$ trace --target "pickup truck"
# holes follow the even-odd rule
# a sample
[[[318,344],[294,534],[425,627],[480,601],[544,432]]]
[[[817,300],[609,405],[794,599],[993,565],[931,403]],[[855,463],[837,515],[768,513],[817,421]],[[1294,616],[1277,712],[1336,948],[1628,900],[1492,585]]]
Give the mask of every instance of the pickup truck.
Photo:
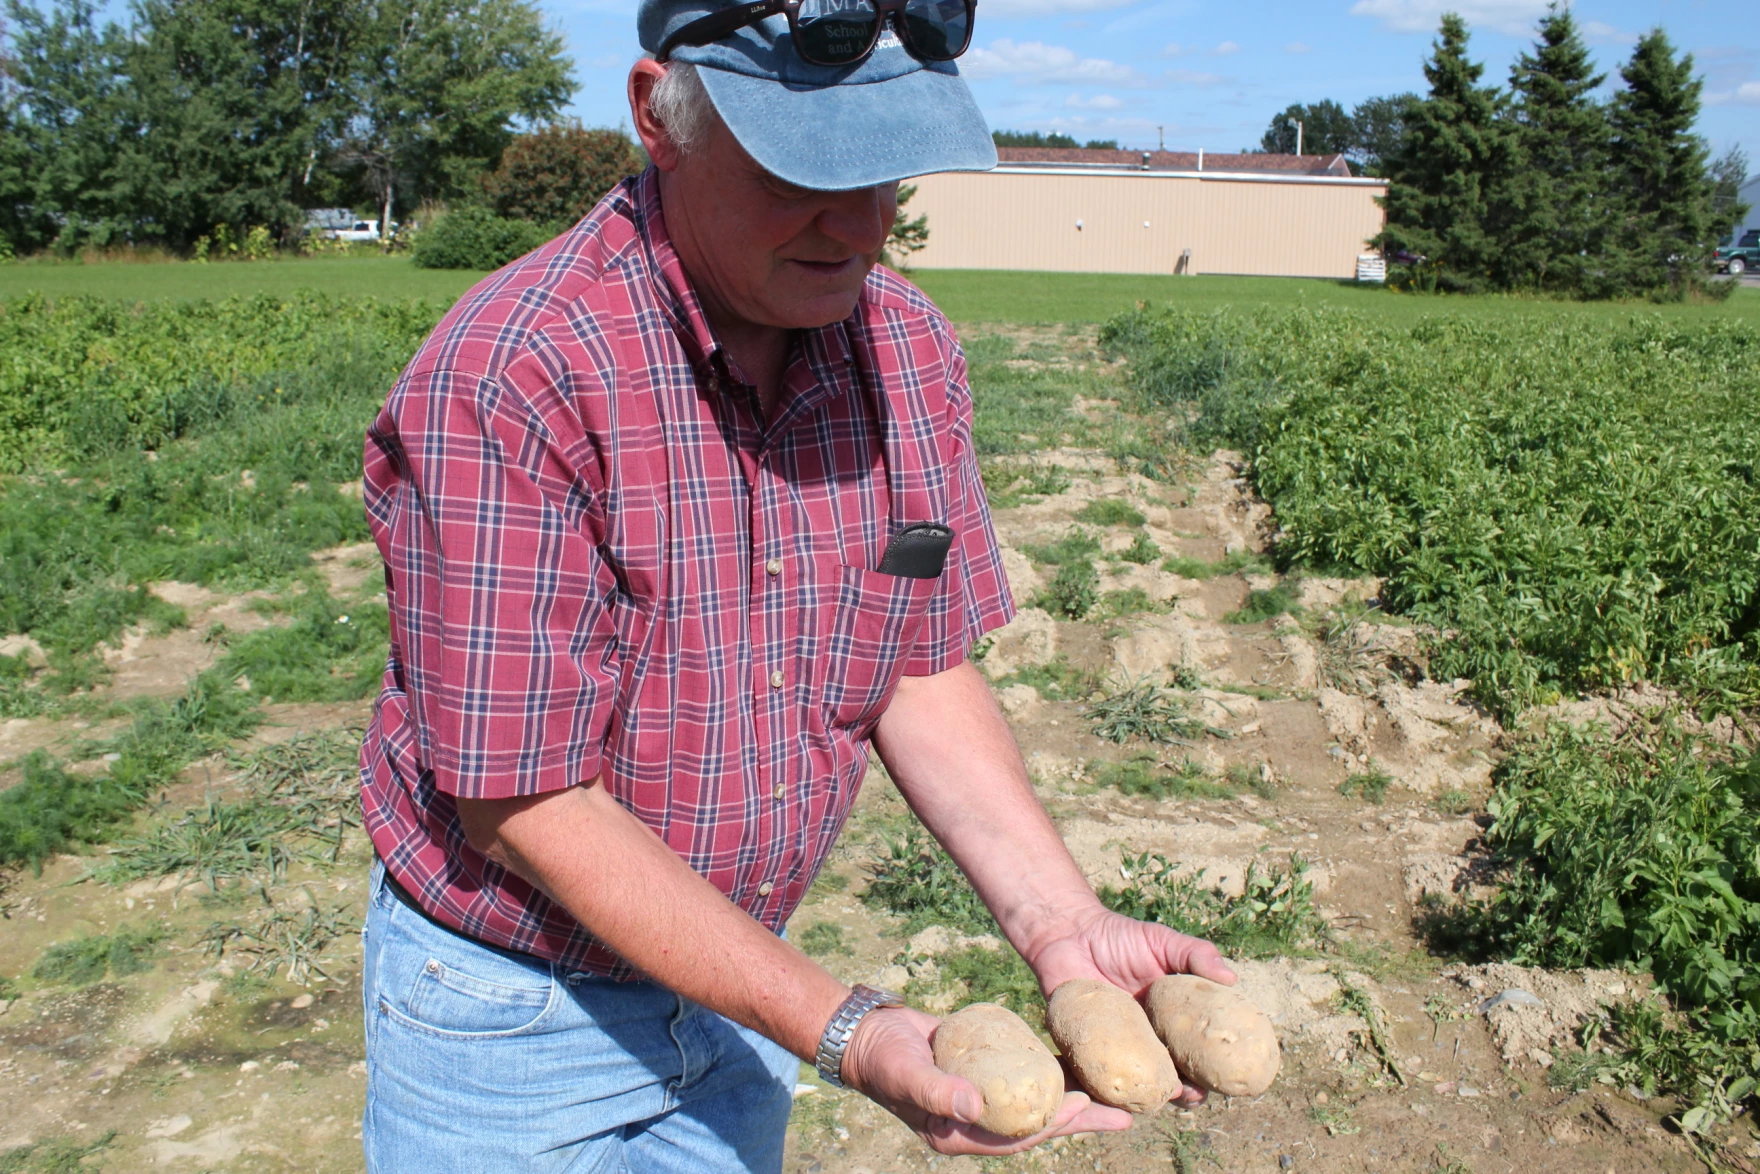
[[[1739,277],[1749,270],[1760,271],[1760,229],[1751,229],[1743,233],[1739,241],[1727,242],[1719,246],[1714,253],[1713,264],[1717,271],[1726,272],[1732,276]]]

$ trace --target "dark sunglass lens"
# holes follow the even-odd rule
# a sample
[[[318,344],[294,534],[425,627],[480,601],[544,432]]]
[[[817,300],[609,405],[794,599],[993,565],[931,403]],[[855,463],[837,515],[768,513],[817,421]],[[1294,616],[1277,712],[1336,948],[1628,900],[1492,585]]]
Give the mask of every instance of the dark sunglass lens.
[[[808,61],[825,65],[841,65],[857,60],[865,54],[876,38],[880,16],[874,0],[801,0],[795,26],[795,46],[798,53]]]
[[[968,42],[970,31],[970,8],[965,0],[909,0],[905,8],[904,18],[911,47],[919,57],[931,60],[949,60],[960,55]]]

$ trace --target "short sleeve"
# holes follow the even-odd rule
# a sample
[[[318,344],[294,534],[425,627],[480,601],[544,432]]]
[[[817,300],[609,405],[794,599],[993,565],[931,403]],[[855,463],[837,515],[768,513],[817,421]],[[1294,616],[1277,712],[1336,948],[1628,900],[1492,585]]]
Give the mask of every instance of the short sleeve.
[[[498,799],[558,790],[597,778],[615,702],[618,670],[612,607],[617,584],[595,545],[594,530],[602,530],[601,503],[583,469],[580,423],[559,395],[537,404],[503,378],[430,371],[408,373],[386,406],[408,465],[387,553],[393,628],[400,645],[406,687],[438,790],[456,797]]]
[[[947,410],[950,519],[956,536],[927,611],[924,625],[904,671],[907,676],[929,676],[957,666],[985,634],[1010,622],[1015,612],[972,441],[972,400],[963,352],[943,321],[941,339],[947,355]]]

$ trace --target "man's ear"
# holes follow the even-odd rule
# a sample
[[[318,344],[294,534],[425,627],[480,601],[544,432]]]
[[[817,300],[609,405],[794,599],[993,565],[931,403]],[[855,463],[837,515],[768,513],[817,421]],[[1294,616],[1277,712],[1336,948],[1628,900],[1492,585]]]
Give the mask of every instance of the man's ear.
[[[627,94],[635,129],[647,153],[657,168],[663,171],[674,171],[679,165],[682,154],[665,127],[653,113],[650,100],[655,86],[666,73],[666,66],[650,58],[641,58],[634,63],[628,76]]]

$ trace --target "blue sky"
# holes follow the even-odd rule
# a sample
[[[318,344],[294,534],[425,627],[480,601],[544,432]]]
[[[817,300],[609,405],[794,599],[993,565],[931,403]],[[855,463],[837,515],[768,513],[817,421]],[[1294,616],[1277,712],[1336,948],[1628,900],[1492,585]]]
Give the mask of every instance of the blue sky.
[[[1487,65],[1487,80],[1507,81],[1509,65],[1528,42],[1547,0],[1339,0],[1226,3],[1215,0],[979,0],[976,36],[962,66],[993,128],[1059,130],[1081,138],[1116,138],[1125,146],[1154,146],[1162,132],[1169,148],[1232,151],[1255,145],[1272,115],[1289,104],[1331,98],[1349,107],[1364,98],[1426,88],[1420,68],[1443,10],[1460,11],[1473,29],[1473,56]],[[1637,34],[1660,24],[1681,49],[1690,50],[1705,81],[1706,107],[1699,127],[1718,153],[1741,143],[1760,172],[1760,4],[1752,0],[1580,0],[1573,8],[1601,68],[1615,80]],[[590,126],[627,122],[622,79],[637,53],[632,0],[539,0],[575,52],[580,88],[573,113]]]

